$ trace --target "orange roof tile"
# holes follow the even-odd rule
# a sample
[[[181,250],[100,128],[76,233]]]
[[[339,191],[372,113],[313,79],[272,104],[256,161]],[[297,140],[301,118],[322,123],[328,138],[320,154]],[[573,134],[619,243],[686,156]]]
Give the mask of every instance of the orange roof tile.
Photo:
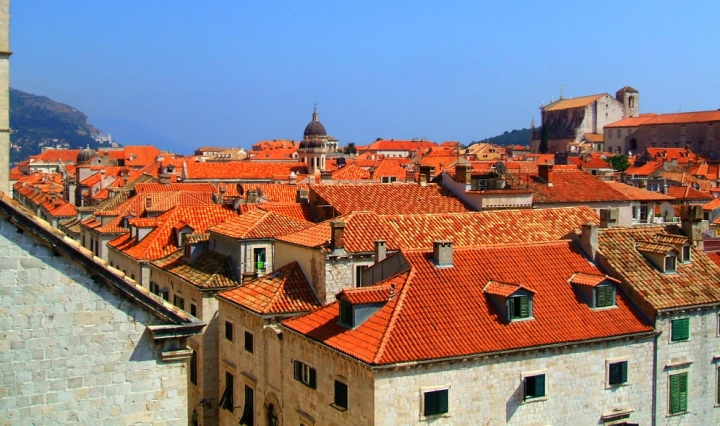
[[[598,95],[593,95],[574,98],[562,99],[548,105],[543,108],[544,111],[551,111],[567,109],[585,107],[589,105],[607,94],[596,94]]]
[[[301,203],[267,202],[269,203],[262,203],[257,205],[258,208],[262,210],[275,212],[285,216],[308,222],[314,223],[318,221],[317,217],[309,204]]]
[[[656,114],[642,114],[637,117],[633,117],[625,118],[616,122],[604,125],[603,127],[604,129],[611,128],[637,127],[641,124],[647,121],[653,117],[658,115]]]
[[[663,164],[661,161],[651,161],[641,166],[631,166],[625,171],[626,175],[630,176],[634,175],[643,176],[647,176],[661,169]]]
[[[671,196],[656,192],[650,191],[640,188],[635,187],[618,182],[610,181],[605,181],[605,183],[615,190],[625,195],[627,199],[634,201],[671,201],[675,199]]]
[[[308,222],[279,214],[274,212],[256,209],[235,217],[231,218],[224,222],[210,227],[207,231],[237,239],[270,239],[305,229],[313,225]]]
[[[337,170],[332,173],[332,179],[339,181],[343,180],[347,181],[368,180],[370,179],[370,172],[366,170],[355,165],[349,165]]]
[[[338,300],[343,299],[348,301],[354,305],[357,304],[371,304],[387,302],[394,294],[395,290],[392,285],[375,285],[375,286],[356,288],[349,288],[343,290],[338,294],[336,296]]]
[[[712,211],[716,209],[720,208],[720,198],[717,198],[703,205],[702,207],[704,211]]]
[[[47,163],[68,163],[75,164],[77,157],[81,150],[73,149],[66,149],[68,150],[60,149],[49,149],[44,151],[37,155],[30,157],[32,163],[44,162]]]
[[[509,297],[520,289],[523,289],[534,293],[536,292],[527,287],[520,284],[516,284],[500,282],[492,280],[485,285],[483,290],[485,293],[505,297]]]
[[[134,187],[136,193],[153,192],[174,192],[178,191],[199,192],[204,192],[211,193],[215,191],[215,186],[211,183],[172,183],[168,184],[158,183],[137,183]]]
[[[700,191],[688,186],[672,186],[668,188],[668,195],[674,197],[679,200],[714,200],[715,198],[710,194],[708,192]]]
[[[617,283],[619,283],[619,281],[607,275],[603,275],[580,273],[575,273],[568,281],[572,284],[594,287],[603,282],[607,280]]]
[[[238,285],[233,274],[233,268],[229,257],[210,250],[204,250],[194,259],[188,261],[184,256],[183,251],[178,251],[164,258],[151,262],[152,265],[161,269],[202,289],[216,289],[234,287]]]
[[[321,305],[317,299],[297,262],[292,262],[278,269],[272,273],[259,278],[238,288],[218,293],[219,298],[246,308],[260,315],[298,313],[312,311]]]
[[[590,174],[582,171],[574,166],[552,166],[551,185],[549,185],[541,179],[537,173],[520,173],[517,179],[509,181],[513,189],[530,189],[533,193],[533,204],[552,203],[583,203],[624,201],[628,199],[625,195],[615,190],[605,182]]]
[[[567,280],[573,273],[601,274],[570,241],[549,243],[478,248],[456,249],[453,254],[453,267],[437,269],[431,260],[431,253],[418,251],[402,252],[412,269],[378,284],[384,286],[395,285],[396,295],[366,321],[352,329],[338,323],[338,302],[332,303],[307,315],[283,321],[283,326],[371,365],[377,365],[475,355],[494,352],[648,332],[653,331],[631,307],[622,292],[617,294],[617,309],[591,310],[578,296]],[[500,279],[534,288],[532,320],[507,323],[483,289],[486,283]],[[543,259],[543,268],[537,268],[537,258]]]
[[[188,180],[203,179],[238,179],[253,180],[272,179],[276,177],[281,177],[286,180],[293,171],[296,175],[307,173],[307,165],[297,162],[279,163],[267,163],[243,161],[221,162],[197,162],[187,161],[183,163],[187,169]]]
[[[706,111],[688,112],[656,115],[640,124],[644,126],[649,125],[678,124],[700,123],[720,121],[720,110],[713,110],[711,111]]]

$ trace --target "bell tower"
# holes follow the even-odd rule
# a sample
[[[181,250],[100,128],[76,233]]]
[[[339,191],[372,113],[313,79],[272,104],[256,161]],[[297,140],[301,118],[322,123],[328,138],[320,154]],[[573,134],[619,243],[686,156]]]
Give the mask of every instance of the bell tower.
[[[629,86],[626,86],[616,92],[616,99],[623,104],[623,118],[635,117],[639,116],[639,92],[635,89]]]

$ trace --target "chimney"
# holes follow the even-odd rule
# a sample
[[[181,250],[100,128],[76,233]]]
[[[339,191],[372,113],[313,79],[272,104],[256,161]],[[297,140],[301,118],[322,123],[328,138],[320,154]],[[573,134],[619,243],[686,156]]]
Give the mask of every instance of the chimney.
[[[289,176],[289,185],[296,185],[297,183],[297,175],[293,172],[291,172]]]
[[[254,280],[255,278],[255,272],[253,271],[247,271],[242,274],[242,284],[246,284]]]
[[[433,166],[425,166],[421,165],[420,168],[420,175],[422,180],[423,175],[425,178],[425,182],[428,183],[431,181],[435,173],[435,167]]]
[[[427,185],[427,183],[426,176],[422,174],[419,175],[419,180],[418,184],[422,187],[426,187]]]
[[[668,193],[668,189],[669,187],[666,181],[664,181],[663,184],[663,188],[662,190],[663,194],[667,195]]]
[[[618,226],[619,216],[619,209],[615,208],[607,208],[599,210],[600,220],[600,228],[608,228]]]
[[[104,189],[106,186],[106,173],[104,169],[100,171],[101,176],[100,181],[101,189]]]
[[[296,197],[296,203],[301,203],[305,204],[309,203],[309,196],[308,191],[306,188],[302,188],[297,190]]]
[[[553,165],[545,164],[540,164],[542,165],[538,165],[538,169],[539,177],[542,179],[550,186],[552,185],[552,171]]]
[[[258,201],[258,196],[257,191],[253,189],[254,190],[248,190],[247,193],[247,204],[256,204]]]
[[[581,234],[577,237],[576,242],[589,258],[595,263],[599,244],[598,234],[599,232],[599,227],[592,223],[582,224]]]
[[[409,182],[414,182],[415,180],[415,171],[413,170],[407,170],[406,173],[406,181]]]
[[[219,190],[220,192],[220,202],[224,204],[226,189],[224,185],[222,186],[221,186]]]
[[[702,234],[705,229],[705,222],[702,220],[703,216],[702,205],[686,205],[681,207],[681,225],[683,234],[691,239],[696,248],[702,250],[704,245],[703,244]]]
[[[344,249],[344,230],[346,226],[346,222],[338,220],[330,222],[331,228],[331,245],[333,250]]]
[[[442,268],[453,267],[453,242],[446,240],[439,241],[433,241],[433,260],[436,266],[437,267]]]
[[[386,241],[382,240],[375,240],[375,263],[377,263],[385,259],[387,255]]]
[[[554,161],[554,165],[567,165],[568,163],[568,153],[566,152],[556,152],[555,154]]]
[[[455,168],[456,172],[456,178],[455,178],[458,183],[463,183],[467,184],[471,183],[471,165],[466,161],[462,162],[458,161]]]

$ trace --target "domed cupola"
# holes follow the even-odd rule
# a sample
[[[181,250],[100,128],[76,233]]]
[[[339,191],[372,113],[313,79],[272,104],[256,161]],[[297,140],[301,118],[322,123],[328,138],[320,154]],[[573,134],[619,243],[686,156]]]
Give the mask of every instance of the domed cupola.
[[[76,165],[80,165],[85,163],[97,155],[96,151],[92,149],[88,145],[86,148],[80,151],[76,158]]]
[[[326,137],[327,135],[326,131],[323,125],[319,122],[318,117],[317,108],[316,105],[314,111],[312,115],[312,120],[306,127],[302,137],[311,139],[317,137]]]

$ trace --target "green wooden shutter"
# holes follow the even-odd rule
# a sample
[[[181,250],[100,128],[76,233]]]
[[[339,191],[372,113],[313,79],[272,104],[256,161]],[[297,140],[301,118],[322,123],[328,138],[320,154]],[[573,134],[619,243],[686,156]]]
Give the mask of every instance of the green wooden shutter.
[[[434,415],[438,414],[439,404],[438,397],[436,392],[426,392],[424,395],[424,416]]]
[[[513,298],[509,298],[508,300],[509,318],[510,320],[514,319],[516,314],[515,311],[515,299]]]
[[[438,414],[448,413],[448,390],[443,390],[438,392]]]
[[[526,318],[529,317],[529,297],[527,296],[522,296],[519,298],[520,306],[520,315],[518,315],[522,318]]]
[[[596,307],[605,307],[613,305],[613,294],[614,290],[612,286],[601,286],[596,288]]]
[[[691,319],[687,318],[672,320],[671,326],[672,340],[675,341],[687,340],[689,337],[689,325]]]
[[[620,363],[614,363],[609,365],[609,384],[613,385],[614,384],[618,384],[622,383],[621,380],[621,372]]]
[[[620,379],[620,383],[625,383],[627,382],[628,368],[628,363],[629,362],[625,361],[620,363],[621,371]]]
[[[541,397],[545,396],[545,374],[541,375],[535,376],[535,397]]]
[[[687,373],[683,373],[670,376],[670,414],[673,414],[687,411]]]
[[[679,375],[679,407],[681,413],[687,411],[687,377],[688,379],[687,372],[683,374]]]

